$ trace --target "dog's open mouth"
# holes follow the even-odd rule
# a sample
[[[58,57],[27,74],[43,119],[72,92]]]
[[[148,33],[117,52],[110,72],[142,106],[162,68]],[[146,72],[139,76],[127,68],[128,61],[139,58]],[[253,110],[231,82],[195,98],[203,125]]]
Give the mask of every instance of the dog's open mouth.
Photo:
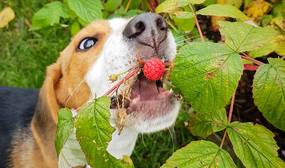
[[[176,99],[172,92],[168,90],[163,88],[163,84],[161,80],[155,81],[151,81],[146,78],[141,74],[137,78],[134,83],[131,87],[129,98],[125,98],[121,95],[112,98],[112,102],[111,107],[113,109],[124,106],[128,115],[131,115],[136,118],[146,119],[150,119],[155,118],[159,116],[163,116],[167,112],[172,110],[174,102],[176,101]]]

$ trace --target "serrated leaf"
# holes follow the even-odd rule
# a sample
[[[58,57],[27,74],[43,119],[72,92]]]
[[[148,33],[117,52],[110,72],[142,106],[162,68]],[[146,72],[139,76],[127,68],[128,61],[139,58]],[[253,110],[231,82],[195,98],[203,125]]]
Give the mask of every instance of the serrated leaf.
[[[285,61],[281,59],[276,59],[268,58],[269,64],[266,64],[259,67],[255,75],[253,83],[253,95],[254,101],[258,108],[262,113],[265,118],[276,127],[285,131],[285,122],[284,124],[285,118]]]
[[[12,21],[15,17],[15,13],[12,8],[8,7],[4,8],[0,13],[0,28],[2,28],[8,25],[10,21]]]
[[[68,18],[69,16],[69,15],[66,8],[63,3],[58,1],[54,1],[45,5],[44,7],[35,13],[32,19],[32,28],[30,28],[34,30],[43,28],[48,26],[52,26],[56,24],[59,24],[60,18]]]
[[[209,113],[201,113],[197,112],[192,114],[189,123],[189,127],[193,135],[198,136],[205,138],[215,132],[218,132],[226,128],[227,121],[226,112],[224,108],[216,111],[212,111]]]
[[[230,139],[233,146],[234,151],[239,158],[241,160],[245,167],[266,168],[285,168],[285,162],[280,159],[277,152],[278,148],[273,138],[274,134],[261,125],[249,123],[245,123],[233,122],[228,126],[227,131]]]
[[[220,31],[222,35],[225,39],[225,43],[236,52],[241,52],[252,51],[262,47],[265,45],[267,45],[268,41],[272,41],[278,34],[278,33],[274,28],[268,27],[256,27],[245,23],[237,22],[228,22],[222,21],[224,22],[219,22],[220,27]]]
[[[171,13],[177,11],[178,8],[183,7],[189,4],[189,0],[165,0],[165,1],[158,5],[156,9],[156,12],[159,13]]]
[[[80,147],[80,146],[75,136],[75,132],[74,129],[68,138],[61,151],[60,152],[58,159],[58,167],[61,168],[68,168],[80,166],[82,167],[87,164],[87,162],[84,154]]]
[[[64,108],[62,109],[60,109],[58,113],[58,121],[56,135],[55,147],[56,147],[57,154],[59,154],[66,141],[70,135],[73,129],[73,122],[72,113],[70,109]]]
[[[79,18],[88,23],[89,23],[95,20],[96,19],[101,19],[102,17],[102,12],[103,6],[101,1],[99,0],[67,0],[68,4],[68,5],[72,11],[74,11]]]
[[[269,54],[274,51],[278,54],[281,55],[282,55],[282,48],[283,50],[283,55],[285,55],[285,37],[282,35],[278,35],[271,41],[267,43],[267,44],[260,48],[256,50],[250,52],[249,55],[254,58],[265,56]]]
[[[198,12],[197,10],[197,14],[203,15],[220,16],[230,17],[244,21],[249,19],[248,18],[243,12],[242,12],[237,8],[231,5],[223,4],[213,4],[201,9]]]
[[[230,98],[237,86],[243,70],[243,65],[239,55],[224,45],[210,42],[194,42],[181,48],[179,51],[175,61],[175,66],[171,74],[171,80],[176,87],[184,96],[186,100],[190,102],[194,109],[199,112],[210,112],[215,110],[219,110],[225,106],[229,102]]]
[[[110,113],[109,111],[110,103],[110,99],[107,97],[100,97],[92,102],[81,110],[79,112],[75,123],[76,131],[76,136],[84,153],[89,164],[93,167],[99,167],[110,168],[117,167],[119,168],[132,167],[132,165],[125,164],[120,160],[115,159],[115,158],[108,154],[106,150],[108,143],[111,139],[112,133],[114,131],[109,122],[109,117]]]
[[[201,140],[202,141],[192,141],[191,143],[184,147],[176,151],[166,162],[162,167],[163,168],[207,168],[211,167],[224,168],[236,168],[236,166],[233,161],[229,154],[224,150],[220,148],[215,144],[213,142]]]

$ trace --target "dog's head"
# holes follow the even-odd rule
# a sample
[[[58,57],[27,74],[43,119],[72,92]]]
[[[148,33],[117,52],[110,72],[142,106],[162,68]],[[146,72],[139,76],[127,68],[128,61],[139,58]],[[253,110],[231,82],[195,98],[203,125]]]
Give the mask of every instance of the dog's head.
[[[154,57],[158,57],[165,61],[171,61],[175,58],[176,52],[176,45],[172,34],[168,29],[165,22],[161,16],[153,13],[144,13],[130,19],[117,18],[108,20],[95,21],[83,29],[74,37],[70,43],[61,54],[56,63],[52,65],[48,68],[47,75],[44,87],[47,91],[48,99],[55,96],[55,100],[49,100],[50,105],[54,108],[53,117],[56,122],[57,118],[56,115],[58,107],[66,107],[76,109],[88,101],[95,98],[103,95],[116,83],[109,80],[110,75],[115,74],[122,74],[120,78],[124,77],[123,73],[137,66],[138,57],[143,60],[147,60]],[[141,132],[154,132],[171,126],[175,121],[180,106],[178,100],[174,97],[172,93],[165,90],[160,86],[160,82],[148,81],[144,76],[138,76],[130,85],[130,95],[128,104],[126,108],[128,115],[125,126]],[[112,116],[111,120],[115,123],[117,108],[111,106]],[[125,87],[123,84],[122,88],[112,95],[114,100],[120,94]]]

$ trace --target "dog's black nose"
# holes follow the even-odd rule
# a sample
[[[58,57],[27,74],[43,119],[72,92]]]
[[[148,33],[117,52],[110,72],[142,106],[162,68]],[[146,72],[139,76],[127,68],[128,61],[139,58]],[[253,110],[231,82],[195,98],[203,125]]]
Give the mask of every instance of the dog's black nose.
[[[143,43],[144,43],[153,47],[159,47],[158,45],[164,40],[165,40],[167,33],[167,26],[164,20],[160,15],[153,13],[143,13],[131,19],[125,28],[123,32],[124,36],[130,39],[136,39]]]

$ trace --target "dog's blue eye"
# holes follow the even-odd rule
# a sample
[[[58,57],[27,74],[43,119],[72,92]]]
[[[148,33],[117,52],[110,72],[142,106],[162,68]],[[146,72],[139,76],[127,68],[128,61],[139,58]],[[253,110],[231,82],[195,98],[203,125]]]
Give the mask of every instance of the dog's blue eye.
[[[96,38],[92,37],[88,37],[84,39],[83,39],[80,43],[78,47],[78,49],[82,50],[86,50],[92,47],[96,44],[97,40]]]

